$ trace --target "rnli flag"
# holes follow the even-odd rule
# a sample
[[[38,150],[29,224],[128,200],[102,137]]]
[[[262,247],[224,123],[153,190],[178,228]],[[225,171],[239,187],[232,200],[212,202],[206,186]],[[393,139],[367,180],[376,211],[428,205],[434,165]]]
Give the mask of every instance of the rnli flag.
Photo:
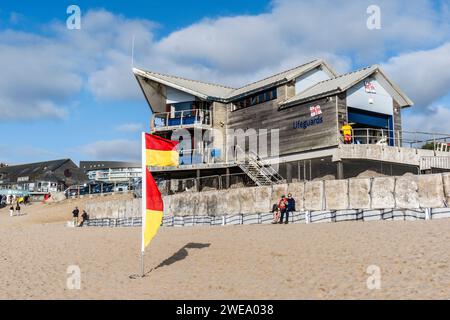
[[[143,249],[150,243],[152,239],[156,234],[162,222],[163,214],[163,201],[159,190],[149,170],[146,170],[146,187],[145,202],[146,204],[145,209],[145,213],[143,229]]]
[[[148,169],[148,166],[177,166],[179,163],[178,153],[175,148],[178,142],[165,139],[155,135],[144,133],[142,135],[142,168],[143,172],[142,191],[142,253],[156,234],[162,222],[163,214],[163,201],[160,192],[152,175]]]
[[[154,135],[149,134],[145,134],[146,156],[146,166],[179,166],[179,155],[176,149],[178,142],[170,140]]]

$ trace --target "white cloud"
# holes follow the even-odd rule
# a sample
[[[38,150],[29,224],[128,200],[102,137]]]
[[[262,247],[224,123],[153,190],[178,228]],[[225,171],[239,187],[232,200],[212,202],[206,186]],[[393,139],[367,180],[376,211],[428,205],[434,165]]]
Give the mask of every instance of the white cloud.
[[[250,79],[254,80],[262,74],[269,74],[282,69],[318,57],[323,57],[338,65],[338,71],[346,71],[352,62],[359,64],[370,64],[385,59],[389,50],[407,50],[412,48],[437,45],[449,36],[449,27],[445,20],[432,6],[432,2],[423,0],[405,3],[400,1],[376,1],[381,8],[382,20],[382,29],[373,31],[367,28],[366,21],[368,17],[366,10],[371,1],[331,1],[320,0],[318,1],[274,1],[272,10],[267,13],[254,16],[238,16],[204,20],[175,32],[155,44],[158,52],[176,65],[168,68],[190,65],[192,70],[182,67],[178,74],[201,77],[209,73],[209,77],[230,84],[239,85]]]
[[[0,116],[2,120],[11,119],[64,118],[68,113],[66,105],[72,105],[74,100],[85,88],[100,99],[133,99],[142,98],[138,87],[132,75],[130,53],[132,34],[136,34],[142,38],[152,40],[151,30],[153,26],[150,22],[142,20],[129,20],[105,11],[101,10],[88,12],[83,17],[82,30],[68,30],[63,22],[55,22],[46,27],[46,36],[11,30],[0,31]],[[145,41],[145,45],[152,47],[151,43]]]
[[[119,125],[116,129],[117,131],[124,132],[132,132],[130,133],[141,131],[143,130],[143,126],[142,123],[124,123],[126,124]]]
[[[183,76],[237,86],[247,83],[318,57],[326,58],[339,72],[351,70],[356,65],[377,63],[387,60],[393,52],[401,52],[398,56],[387,61],[385,65],[389,75],[393,75],[401,87],[419,103],[424,105],[444,94],[443,82],[432,81],[421,87],[410,77],[412,64],[427,61],[438,56],[443,65],[448,46],[442,44],[450,41],[449,12],[443,1],[441,10],[434,8],[432,0],[402,1],[378,0],[382,16],[382,29],[371,31],[366,28],[367,15],[366,10],[372,1],[339,0],[330,5],[330,1],[298,1],[274,0],[268,12],[256,15],[241,15],[203,20],[174,32],[161,39],[156,39],[154,35],[155,23],[142,19],[130,19],[102,10],[82,12],[82,30],[67,30],[64,21],[54,22],[46,28],[45,36],[9,30],[0,33],[0,117],[5,118],[61,118],[67,115],[67,108],[79,94],[86,90],[99,100],[134,100],[145,101],[131,72],[131,45],[133,34],[136,38],[135,60],[140,67]],[[437,78],[445,80],[444,69],[437,63],[431,63],[430,70],[439,74]],[[421,76],[421,66],[414,73]]]
[[[422,110],[436,100],[450,92],[450,41],[440,46],[429,50],[421,50],[403,54],[391,58],[382,66],[386,71],[400,87],[405,93],[409,95],[416,104],[415,109]]]
[[[435,106],[426,107],[423,113],[418,113],[412,112],[407,115],[403,121],[404,125],[404,130],[408,131],[429,132],[433,132],[446,134],[450,134],[450,127],[449,123],[450,115],[450,108],[443,105],[439,105]],[[432,137],[428,137],[429,140]]]
[[[79,158],[85,158],[93,160],[113,160],[136,161],[141,158],[141,144],[133,140],[117,139],[118,140],[99,141],[95,142],[82,146],[73,149],[73,153],[77,154]]]
[[[10,165],[25,163],[44,161],[60,159],[67,157],[55,152],[42,148],[37,147],[33,145],[14,145],[5,145],[0,144],[0,162]],[[18,162],[17,159],[22,159]],[[28,160],[21,160],[26,159]]]

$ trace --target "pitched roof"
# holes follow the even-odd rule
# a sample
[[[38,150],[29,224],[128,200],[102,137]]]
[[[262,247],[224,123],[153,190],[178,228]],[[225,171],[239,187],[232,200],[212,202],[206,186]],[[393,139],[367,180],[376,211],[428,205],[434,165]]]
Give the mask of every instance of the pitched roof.
[[[188,93],[193,95],[198,96],[204,99],[211,98],[217,98],[221,99],[227,95],[235,89],[230,87],[194,80],[184,78],[165,74],[148,71],[136,68],[132,68],[135,75],[140,76]]]
[[[281,72],[266,78],[246,85],[233,91],[227,98],[235,98],[241,95],[245,94],[249,94],[256,91],[264,88],[273,86],[273,85],[290,81],[323,64],[333,76],[337,75],[333,69],[322,59],[317,59],[301,65],[285,71]]]
[[[67,168],[71,168],[72,177],[70,178],[81,181],[85,179],[84,175],[73,162],[69,159],[61,159],[59,160],[55,160],[35,163],[14,165],[0,168],[0,174],[4,177],[1,179],[12,183],[16,182],[19,177],[29,177],[29,182],[34,181],[38,179],[43,179],[47,181],[67,180],[68,179],[60,174],[55,174],[55,171],[67,164]]]
[[[378,65],[374,65],[352,72],[340,75],[334,78],[322,81],[303,91],[281,103],[281,107],[288,107],[292,105],[328,96],[333,94],[337,94],[345,91],[373,74],[378,73],[382,75],[388,85],[390,85],[393,96],[399,102],[400,106],[410,106],[414,104],[393,82],[389,80]]]
[[[246,85],[237,89],[232,87],[195,80],[192,80],[180,77],[133,68],[133,72],[137,76],[143,77],[148,79],[205,99],[211,98],[215,99],[228,101],[244,95],[259,91],[294,79],[311,70],[320,66],[324,66],[327,71],[333,76],[337,74],[323,59],[317,59],[288,70],[276,74],[266,78]]]
[[[114,161],[80,161],[80,166],[79,164],[80,169],[85,170],[83,171],[96,170],[102,169],[117,168],[141,168],[141,163],[134,162]]]

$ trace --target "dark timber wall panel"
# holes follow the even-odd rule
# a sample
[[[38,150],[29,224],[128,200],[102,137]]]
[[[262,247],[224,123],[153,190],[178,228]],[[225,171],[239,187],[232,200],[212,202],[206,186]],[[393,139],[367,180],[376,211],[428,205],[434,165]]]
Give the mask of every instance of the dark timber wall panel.
[[[338,96],[337,110],[338,114],[338,129],[339,131],[345,121],[348,121],[348,117],[346,101],[346,93],[343,93],[339,95]]]
[[[228,129],[239,129],[246,130],[254,128],[257,132],[260,129],[266,129],[270,132],[271,129],[279,129],[279,136],[280,140],[279,149],[281,155],[321,148],[337,145],[338,139],[337,132],[338,134],[337,112],[338,108],[342,108],[343,103],[345,108],[345,99],[336,101],[336,96],[331,97],[331,100],[326,98],[280,110],[278,110],[278,102],[283,101],[287,90],[284,86],[278,87],[278,99],[276,100],[228,113]],[[312,120],[310,106],[320,105],[322,113],[322,123],[310,126],[305,129],[301,128],[293,128],[296,121],[302,122]],[[267,142],[270,144],[270,137]]]
[[[393,106],[394,110],[393,115],[395,139],[395,145],[397,146],[401,146],[402,136],[402,131],[401,133],[402,128],[401,115],[401,109],[397,102],[395,101],[394,100]],[[394,111],[398,109],[398,112]]]

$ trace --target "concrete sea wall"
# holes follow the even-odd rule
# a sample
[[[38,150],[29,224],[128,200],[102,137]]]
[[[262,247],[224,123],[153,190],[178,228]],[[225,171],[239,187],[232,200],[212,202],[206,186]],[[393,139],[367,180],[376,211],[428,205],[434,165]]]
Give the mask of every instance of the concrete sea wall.
[[[196,192],[185,192],[164,197],[166,225],[174,225],[178,222],[183,225],[206,224],[244,224],[244,220],[259,223],[271,220],[271,207],[284,194],[291,193],[296,200],[296,213],[292,218],[292,222],[299,221],[312,222],[353,220],[404,219],[440,217],[450,217],[450,209],[446,209],[450,201],[450,172],[441,174],[419,175],[408,174],[398,177],[354,178],[343,180],[310,181],[270,186]],[[114,201],[98,203],[92,202],[85,206],[92,219],[119,219],[119,221],[132,221],[139,224],[141,199],[124,201]]]

